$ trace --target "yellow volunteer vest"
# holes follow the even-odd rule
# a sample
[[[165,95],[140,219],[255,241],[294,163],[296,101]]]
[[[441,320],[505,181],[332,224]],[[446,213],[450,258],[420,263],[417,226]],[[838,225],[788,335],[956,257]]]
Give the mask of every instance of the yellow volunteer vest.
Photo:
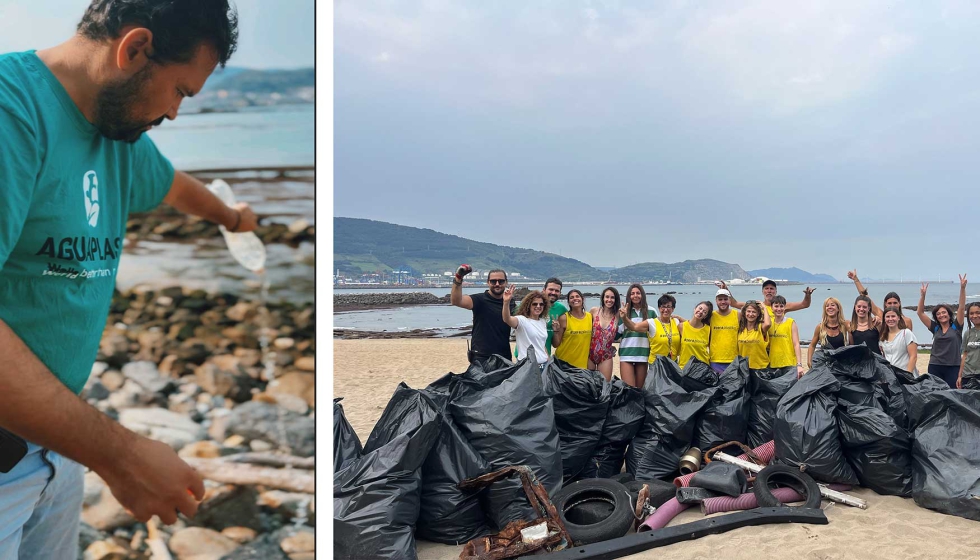
[[[792,327],[794,320],[785,316],[781,323],[773,323],[770,328],[769,335],[769,367],[778,368],[794,366],[798,363],[792,336]]]
[[[689,321],[684,323],[678,363],[682,366],[686,365],[690,358],[693,357],[705,363],[709,363],[709,341],[711,333],[711,328],[707,325],[702,325],[702,327],[697,329],[691,325]]]
[[[712,312],[710,328],[710,362],[727,363],[733,362],[737,354],[738,311],[731,309],[727,315],[723,315],[716,311]]]
[[[649,334],[650,350],[649,363],[653,363],[657,355],[664,356],[670,356],[675,362],[678,358],[681,345],[681,339],[676,320],[670,319],[669,324],[665,325],[658,318],[650,322],[650,330]]]
[[[586,312],[583,319],[577,319],[570,313],[565,314],[567,323],[561,344],[555,351],[555,357],[581,369],[587,369],[592,332],[593,320],[591,313]]]
[[[769,358],[767,342],[763,336],[761,328],[757,328],[753,330],[746,330],[739,333],[737,339],[738,355],[749,359],[749,369],[761,369],[769,366]]]

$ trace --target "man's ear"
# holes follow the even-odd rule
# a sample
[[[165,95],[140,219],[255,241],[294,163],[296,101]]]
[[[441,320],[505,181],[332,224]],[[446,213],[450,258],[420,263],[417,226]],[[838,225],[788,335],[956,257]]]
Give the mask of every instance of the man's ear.
[[[119,69],[128,74],[135,74],[143,68],[151,61],[153,54],[153,33],[147,28],[137,27],[129,30],[119,38],[116,48],[116,64]]]

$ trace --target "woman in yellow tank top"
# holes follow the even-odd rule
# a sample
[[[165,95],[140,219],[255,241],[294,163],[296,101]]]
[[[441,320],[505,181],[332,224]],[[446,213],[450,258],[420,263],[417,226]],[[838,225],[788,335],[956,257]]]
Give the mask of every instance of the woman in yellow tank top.
[[[803,373],[798,327],[795,321],[785,315],[786,301],[784,297],[778,295],[773,298],[772,307],[774,314],[774,321],[769,329],[770,349],[769,353],[770,361],[770,367],[775,368],[791,367],[795,364],[799,378]]]
[[[666,293],[658,299],[659,316],[650,323],[649,332],[650,351],[649,362],[653,363],[657,356],[666,356],[676,362],[680,352],[682,328],[679,322],[672,317],[676,304],[676,298]]]
[[[707,301],[702,301],[695,307],[692,318],[688,321],[683,322],[682,328],[681,346],[678,363],[684,367],[692,357],[704,363],[709,363],[709,347],[711,331],[710,323],[714,305]]]
[[[761,369],[769,366],[768,340],[768,333],[771,323],[770,316],[757,301],[751,300],[745,303],[739,317],[739,324],[737,344],[738,355],[749,359],[749,369]]]
[[[561,336],[556,332],[554,341],[556,358],[566,362],[577,368],[588,369],[589,353],[592,336],[593,319],[591,313],[584,311],[584,297],[578,289],[571,289],[567,296],[570,310],[559,317]]]

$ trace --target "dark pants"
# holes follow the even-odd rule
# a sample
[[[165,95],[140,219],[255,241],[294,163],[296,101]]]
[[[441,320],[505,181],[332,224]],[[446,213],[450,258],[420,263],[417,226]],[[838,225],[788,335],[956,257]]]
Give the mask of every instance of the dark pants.
[[[946,366],[929,364],[927,372],[944,380],[951,388],[955,389],[957,380],[959,375],[959,365],[951,366]]]

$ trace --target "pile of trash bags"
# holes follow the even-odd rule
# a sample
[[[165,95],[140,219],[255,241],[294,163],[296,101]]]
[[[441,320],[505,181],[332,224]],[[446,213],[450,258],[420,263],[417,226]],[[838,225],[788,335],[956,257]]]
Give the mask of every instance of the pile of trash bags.
[[[583,478],[609,478],[620,474],[624,468],[638,480],[671,479],[678,474],[679,459],[694,445],[704,451],[734,441],[757,447],[774,439],[777,462],[804,470],[817,481],[864,485],[881,494],[911,497],[921,506],[980,521],[980,391],[951,389],[933,375],[916,376],[894,367],[861,345],[818,353],[812,369],[799,380],[795,368],[749,370],[747,361],[739,357],[719,376],[708,365],[693,359],[682,367],[661,356],[649,365],[645,387],[638,389],[552,358],[542,369],[532,353],[516,364],[499,355],[473,365],[462,374],[449,373],[420,390],[400,384],[363,447],[346,419],[339,398],[334,402],[334,503],[335,555],[339,558],[378,557],[415,557],[415,538],[457,545],[499,531],[509,522],[536,518],[518,479],[500,480],[475,493],[459,490],[458,483],[511,465],[527,465],[551,496],[570,483]]]

